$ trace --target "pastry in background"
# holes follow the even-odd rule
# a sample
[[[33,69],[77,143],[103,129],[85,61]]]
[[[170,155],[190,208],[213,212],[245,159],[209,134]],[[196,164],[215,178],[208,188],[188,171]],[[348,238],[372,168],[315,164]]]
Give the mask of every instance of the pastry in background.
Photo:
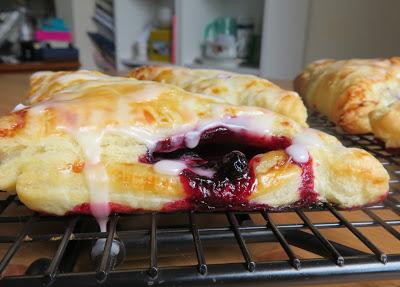
[[[295,92],[285,90],[267,80],[251,75],[239,74],[218,70],[195,69],[173,66],[142,66],[131,71],[130,76],[140,80],[148,80],[171,84],[178,86],[190,92],[205,94],[222,98],[230,104],[262,107],[286,116],[298,122],[303,126],[307,126],[306,122],[307,116],[307,111],[300,97]]]
[[[302,73],[298,75],[294,82],[295,89],[303,98],[309,109],[315,110],[325,115],[345,132],[355,134],[372,133],[386,142],[387,147],[399,147],[398,119],[395,115],[399,109],[398,104],[400,93],[400,57],[393,57],[388,59],[355,59],[338,61],[330,60],[319,60],[308,65]]]
[[[387,148],[391,148],[396,149],[400,147],[400,126],[399,122],[400,118],[400,101],[397,101],[386,107],[372,111],[369,115],[370,122],[372,131],[374,135],[384,141]]]

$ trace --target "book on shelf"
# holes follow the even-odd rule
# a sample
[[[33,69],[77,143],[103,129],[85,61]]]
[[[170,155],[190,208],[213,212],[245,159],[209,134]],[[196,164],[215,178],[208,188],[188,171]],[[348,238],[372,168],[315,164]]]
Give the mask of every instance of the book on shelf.
[[[115,58],[112,57],[97,47],[95,47],[94,59],[97,66],[98,66],[102,69],[108,72],[113,71],[115,71],[116,65],[116,63]]]
[[[113,33],[114,33],[114,25],[105,21],[100,17],[98,15],[94,15],[92,18],[95,23],[99,25],[98,26],[102,27]]]
[[[100,26],[105,28],[112,32],[114,32],[114,19],[97,7],[96,7],[94,15],[92,19],[93,19],[95,23],[96,23]]]
[[[40,29],[35,31],[35,37],[36,41],[42,42],[50,41],[69,42],[67,43],[72,42],[72,33],[67,31],[58,31],[42,30]]]
[[[95,4],[110,15],[113,15],[113,6],[112,1],[98,0],[96,0]]]
[[[111,41],[102,35],[98,33],[92,32],[88,32],[88,35],[97,48],[99,49],[108,55],[113,58],[115,57],[115,46],[113,41]]]
[[[72,47],[64,48],[52,48],[48,47],[42,48],[40,49],[40,53],[43,61],[77,61],[79,58],[79,51],[75,48],[71,46]]]
[[[109,29],[104,27],[101,25],[97,25],[97,33],[99,33],[100,34],[111,42],[114,42],[115,36],[114,32]]]
[[[108,22],[113,24],[114,23],[114,19],[113,14],[110,14],[105,11],[100,7],[96,5],[95,10],[95,15],[98,15],[103,18]]]

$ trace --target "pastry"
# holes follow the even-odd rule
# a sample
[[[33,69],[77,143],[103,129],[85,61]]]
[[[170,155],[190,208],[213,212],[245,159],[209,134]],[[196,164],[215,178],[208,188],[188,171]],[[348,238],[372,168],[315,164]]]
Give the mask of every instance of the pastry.
[[[310,64],[305,69],[294,81],[295,90],[302,96],[305,102],[308,107],[325,115],[347,133],[358,134],[367,133],[372,131],[369,115],[370,112],[386,107],[393,103],[398,101],[400,93],[400,58],[395,57],[388,59],[355,59],[338,61],[330,60],[320,60]],[[373,132],[377,132],[377,124]]]
[[[131,71],[130,76],[142,80],[148,80],[161,82],[176,85],[190,92],[199,93],[215,96],[222,98],[229,103],[237,105],[256,106],[268,109],[287,116],[293,119],[302,125],[306,127],[307,111],[300,97],[295,92],[282,89],[269,81],[252,75],[237,74],[220,70],[192,69],[182,67],[162,66],[142,66]]]
[[[400,102],[397,101],[386,107],[372,111],[369,115],[370,122],[372,131],[374,135],[384,141],[387,148],[396,148],[396,149],[400,147],[400,126],[398,122],[400,118]]]
[[[110,77],[97,71],[80,70],[74,73],[62,71],[63,72],[51,72],[47,71],[37,72],[33,74],[30,78],[30,89],[28,99],[28,104],[33,104],[47,99],[53,94],[73,84],[82,82],[90,80],[96,80],[102,78]]]
[[[366,205],[384,199],[388,190],[388,174],[378,160],[364,150],[344,147],[336,138],[322,132],[304,127],[287,117],[262,108],[229,104],[219,98],[188,92],[172,85],[87,72],[82,78],[49,93],[48,89],[65,82],[65,78],[77,78],[80,73],[48,73],[34,74],[33,90],[41,89],[40,85],[51,80],[53,84],[42,90],[40,95],[26,101],[26,105],[5,116],[0,118],[0,189],[17,193],[23,204],[36,211],[51,214],[90,213],[99,218],[104,218],[112,211],[129,213],[139,211],[211,210],[220,209],[244,210],[306,205],[327,201],[344,208]]]

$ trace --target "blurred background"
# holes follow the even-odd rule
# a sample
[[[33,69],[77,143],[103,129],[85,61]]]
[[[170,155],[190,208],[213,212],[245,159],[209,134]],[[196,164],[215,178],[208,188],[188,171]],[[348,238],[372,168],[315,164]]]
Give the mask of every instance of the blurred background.
[[[218,68],[276,79],[292,79],[301,68],[310,61],[322,58],[384,57],[399,55],[400,33],[400,1],[394,0],[186,0],[29,0],[22,1],[0,0],[0,73],[20,71],[75,69],[79,68],[100,70],[111,73],[121,73],[133,67],[146,64],[173,64],[201,68]]]

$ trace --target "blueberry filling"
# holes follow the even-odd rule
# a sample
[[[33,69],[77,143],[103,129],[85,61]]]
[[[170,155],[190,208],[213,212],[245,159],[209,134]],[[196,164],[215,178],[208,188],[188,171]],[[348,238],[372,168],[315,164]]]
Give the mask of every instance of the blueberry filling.
[[[244,178],[249,175],[249,166],[248,161],[246,157],[242,152],[238,151],[231,151],[231,152],[223,156],[221,160],[216,163],[216,167],[217,171],[215,176],[220,179],[227,179],[232,181],[237,180]]]
[[[246,199],[253,189],[254,180],[254,176],[250,171],[249,162],[244,154],[239,151],[232,151],[217,160],[214,160],[208,164],[216,171],[212,178],[207,178],[199,175],[189,169],[185,169],[180,176],[182,182],[186,192],[188,193],[188,201],[197,209],[237,208],[244,207],[247,203]]]
[[[187,208],[204,210],[225,209],[248,209],[250,205],[247,199],[254,189],[255,185],[254,164],[253,156],[273,150],[283,150],[291,144],[291,140],[285,137],[267,136],[262,136],[245,131],[235,132],[224,127],[217,127],[204,131],[201,135],[199,143],[194,149],[186,148],[184,136],[171,137],[159,142],[153,151],[140,157],[141,162],[153,164],[162,160],[177,160],[184,163],[187,168],[183,169],[179,176],[187,196],[184,203],[175,204],[177,209]],[[200,170],[212,171],[211,176],[204,175]],[[174,209],[174,206],[168,206],[167,210]]]
[[[256,155],[273,150],[284,149],[291,144],[291,140],[287,137],[271,136],[263,136],[251,133],[245,130],[239,132],[235,132],[225,127],[218,127],[206,130],[201,135],[199,143],[195,148],[191,149],[187,148],[184,140],[184,136],[180,136],[170,137],[158,142],[152,152],[148,152],[139,158],[141,162],[150,163],[154,163],[163,159],[181,159],[191,161],[200,162],[215,159],[221,159],[222,156],[234,150],[241,151],[246,157],[248,161]]]

